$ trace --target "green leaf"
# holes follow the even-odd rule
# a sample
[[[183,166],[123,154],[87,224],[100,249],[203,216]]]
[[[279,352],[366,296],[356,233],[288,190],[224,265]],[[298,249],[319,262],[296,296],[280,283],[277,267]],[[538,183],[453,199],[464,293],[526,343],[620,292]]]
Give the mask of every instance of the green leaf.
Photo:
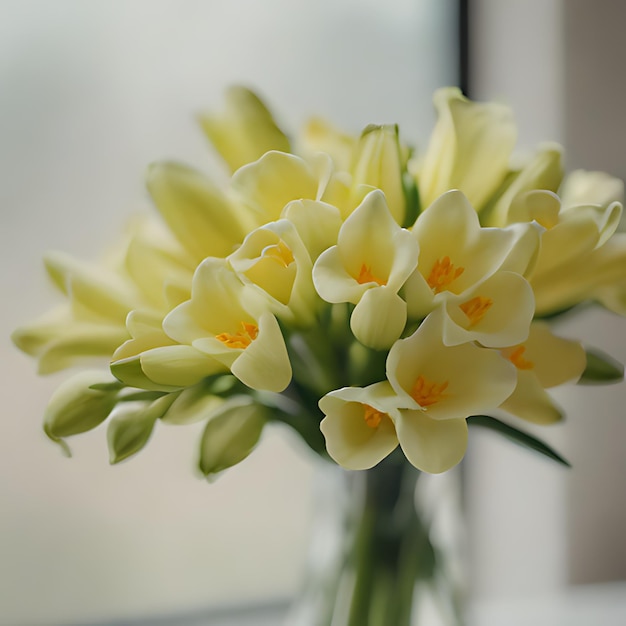
[[[578,383],[590,385],[597,384],[608,384],[622,381],[624,377],[624,366],[613,358],[595,349],[586,350],[587,364],[585,369]]]
[[[250,397],[240,396],[224,402],[209,420],[202,436],[200,450],[199,468],[205,476],[210,477],[240,462],[248,456],[257,444],[266,421],[264,407],[256,403]]]
[[[480,426],[494,431],[502,435],[517,444],[535,451],[567,467],[572,467],[567,460],[566,460],[548,445],[531,435],[515,428],[493,417],[482,415],[469,416],[467,420],[468,425]]]

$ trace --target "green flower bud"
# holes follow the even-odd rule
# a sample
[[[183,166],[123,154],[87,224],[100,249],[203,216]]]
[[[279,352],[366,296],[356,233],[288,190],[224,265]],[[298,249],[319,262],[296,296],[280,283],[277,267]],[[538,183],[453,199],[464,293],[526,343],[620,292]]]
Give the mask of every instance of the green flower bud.
[[[80,373],[65,381],[53,394],[44,414],[44,430],[50,439],[60,444],[66,454],[70,456],[70,451],[63,438],[88,431],[96,427],[108,417],[118,400],[118,390],[116,386],[102,385],[107,382],[105,374],[99,371],[87,371]]]
[[[240,396],[224,402],[215,412],[208,422],[201,440],[199,466],[200,470],[205,476],[210,477],[226,469],[235,465],[246,458],[257,444],[266,421],[264,408],[246,396]]]
[[[165,414],[179,395],[179,391],[161,397],[148,404],[132,404],[125,407],[114,415],[110,421],[107,433],[107,439],[110,456],[110,463],[115,464],[139,452],[148,441],[152,433],[155,422]]]

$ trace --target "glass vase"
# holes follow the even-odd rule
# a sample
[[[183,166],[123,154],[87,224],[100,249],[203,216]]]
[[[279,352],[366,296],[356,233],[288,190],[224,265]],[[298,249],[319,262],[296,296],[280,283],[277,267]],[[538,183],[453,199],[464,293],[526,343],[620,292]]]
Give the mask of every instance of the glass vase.
[[[315,514],[304,585],[285,622],[286,626],[463,626],[464,588],[463,584],[462,525],[459,476],[454,471],[437,477],[423,474],[407,462],[399,451],[368,471],[349,472],[326,462],[320,470],[314,496]]]

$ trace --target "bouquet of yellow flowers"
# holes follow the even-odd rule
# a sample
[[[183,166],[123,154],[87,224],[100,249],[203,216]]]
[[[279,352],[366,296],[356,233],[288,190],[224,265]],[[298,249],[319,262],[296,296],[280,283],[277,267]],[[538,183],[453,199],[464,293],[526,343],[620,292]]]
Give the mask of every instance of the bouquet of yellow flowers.
[[[210,477],[242,461],[253,450],[268,422],[290,425],[316,453],[352,470],[365,470],[404,457],[414,469],[440,474],[458,464],[466,452],[469,425],[489,428],[565,464],[559,453],[518,427],[518,423],[552,424],[563,416],[546,389],[568,382],[593,383],[621,380],[624,369],[609,357],[584,347],[578,338],[559,337],[550,326],[555,317],[591,301],[626,315],[626,234],[616,232],[621,215],[622,182],[600,172],[575,171],[564,179],[559,145],[545,144],[519,166],[511,165],[517,130],[509,108],[499,103],[472,103],[455,88],[440,89],[434,97],[438,118],[426,150],[413,152],[394,125],[368,126],[359,137],[345,134],[321,119],[310,120],[294,143],[279,129],[265,105],[251,91],[237,86],[228,92],[225,112],[200,116],[202,128],[233,173],[224,189],[196,170],[178,163],[157,163],[148,168],[147,187],[160,218],[137,218],[114,254],[97,266],[56,253],[45,256],[47,273],[66,300],[60,307],[12,334],[16,346],[38,359],[40,373],[56,372],[90,356],[108,358],[111,372],[83,371],[64,382],[53,396],[43,418],[45,433],[69,451],[65,439],[105,423],[112,464],[136,454],[148,441],[157,423],[206,422],[199,448],[199,471]],[[409,624],[398,615],[387,624]]]

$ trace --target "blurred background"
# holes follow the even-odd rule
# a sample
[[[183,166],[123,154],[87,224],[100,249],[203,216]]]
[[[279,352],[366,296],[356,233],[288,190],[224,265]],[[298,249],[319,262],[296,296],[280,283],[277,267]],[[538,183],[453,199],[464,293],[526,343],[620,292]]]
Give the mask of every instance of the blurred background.
[[[311,114],[321,114],[354,133],[369,123],[399,122],[404,141],[423,147],[434,122],[431,91],[469,77],[469,94],[476,99],[501,99],[515,107],[522,151],[546,139],[565,143],[570,168],[600,169],[626,177],[626,130],[619,107],[626,93],[619,28],[626,17],[626,6],[607,0],[469,0],[318,0],[314,3],[290,0],[0,0],[0,282],[5,297],[0,312],[3,415],[0,421],[0,624],[83,624],[203,611],[207,608],[285,599],[296,591],[309,536],[315,461],[289,431],[271,430],[246,462],[209,485],[193,472],[199,428],[163,426],[140,455],[111,469],[102,428],[70,442],[75,457],[68,461],[41,432],[41,417],[51,392],[65,376],[37,378],[34,362],[14,349],[7,337],[12,329],[56,303],[39,259],[45,250],[60,249],[85,259],[96,259],[133,214],[151,210],[142,182],[146,164],[161,159],[183,160],[218,177],[225,174],[194,121],[197,111],[221,108],[223,88],[235,82],[253,87],[266,99],[282,127],[294,133]],[[626,579],[625,498],[626,393],[624,385],[596,390],[559,389],[558,399],[568,412],[568,423],[540,433],[574,463],[568,472],[496,438],[473,432],[466,474],[472,577],[476,597],[486,600],[555,592],[575,584]],[[624,321],[599,312],[563,324],[563,333],[581,335],[622,361],[626,360]],[[469,54],[460,63],[459,18],[468,9]]]

